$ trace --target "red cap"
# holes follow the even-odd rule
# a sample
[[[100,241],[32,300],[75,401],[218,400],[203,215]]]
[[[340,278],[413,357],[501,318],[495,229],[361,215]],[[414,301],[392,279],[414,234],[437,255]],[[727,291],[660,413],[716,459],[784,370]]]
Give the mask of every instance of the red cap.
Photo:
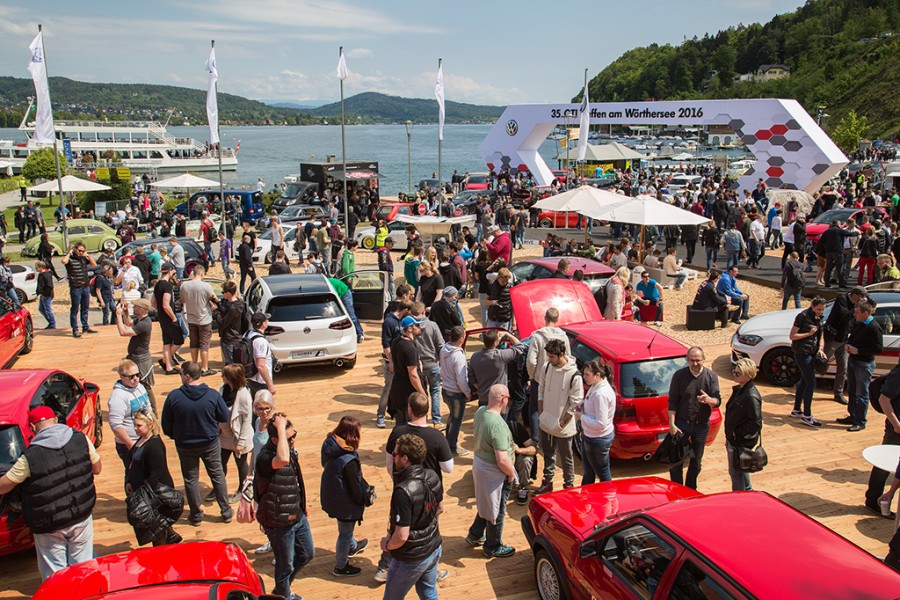
[[[56,415],[50,407],[44,405],[40,405],[29,411],[28,416],[28,421],[30,425],[49,419],[57,419]]]

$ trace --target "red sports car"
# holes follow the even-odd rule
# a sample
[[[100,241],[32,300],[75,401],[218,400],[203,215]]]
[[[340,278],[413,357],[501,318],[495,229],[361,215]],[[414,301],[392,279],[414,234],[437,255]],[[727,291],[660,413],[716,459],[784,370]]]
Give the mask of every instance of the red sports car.
[[[0,473],[5,473],[29,444],[33,436],[27,422],[27,414],[30,408],[41,405],[50,406],[62,422],[84,433],[97,448],[102,442],[102,423],[99,388],[96,384],[85,382],[59,370],[0,370],[0,388],[3,392],[0,402]],[[34,546],[32,536],[20,517],[10,520],[5,506],[0,516],[0,556],[17,552]]]
[[[822,234],[831,224],[835,219],[843,223],[851,217],[855,219],[859,226],[861,217],[867,214],[867,209],[854,208],[840,208],[827,211],[809,222],[806,226],[807,240],[814,244],[818,242]],[[874,213],[876,219],[884,219],[886,213],[882,207],[874,207]]]
[[[540,212],[538,216],[540,227],[545,229],[558,228],[576,228],[580,215],[575,212],[565,212],[546,210]],[[582,217],[582,228],[587,227],[588,221],[588,217]],[[593,226],[600,227],[600,221],[593,219]]]
[[[106,556],[65,568],[55,573],[42,584],[33,598],[39,600],[106,598],[120,600],[257,600],[264,595],[263,584],[244,552],[234,544],[218,542],[197,542],[146,548]]]
[[[653,477],[609,481],[533,497],[521,524],[534,556],[534,570],[539,596],[544,600],[567,600],[577,598],[613,598],[617,600],[682,599],[721,599],[782,598],[801,599],[894,598],[900,588],[900,575],[854,544],[772,496],[762,492],[731,492],[706,496],[676,483]]]
[[[15,306],[5,295],[0,298],[0,365],[5,368],[9,366],[19,354],[29,354],[33,348],[33,323],[29,311],[21,306]]]

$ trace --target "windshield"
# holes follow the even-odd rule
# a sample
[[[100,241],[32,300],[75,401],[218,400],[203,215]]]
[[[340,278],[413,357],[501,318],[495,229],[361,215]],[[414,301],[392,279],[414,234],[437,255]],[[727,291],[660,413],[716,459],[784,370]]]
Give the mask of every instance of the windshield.
[[[330,319],[343,316],[343,312],[335,296],[328,294],[308,294],[310,295],[277,297],[271,300],[267,310],[271,316],[269,321],[273,323],[280,322],[305,321],[319,319]]]
[[[476,183],[478,184],[487,182],[487,177],[482,175],[470,175],[468,178],[468,183]]]
[[[0,426],[0,467],[4,473],[7,469],[5,467],[13,464],[25,450],[25,442],[20,428],[16,425]]]
[[[673,358],[630,363],[625,363],[620,366],[619,381],[619,394],[626,398],[643,398],[668,396],[669,386],[674,372],[688,365],[685,357]]]
[[[305,183],[292,183],[287,185],[285,189],[282,192],[282,197],[291,198],[295,198],[299,196],[309,185]]]
[[[829,224],[836,219],[842,222],[851,216],[855,211],[855,209],[832,209],[816,217],[812,222],[822,224]]]

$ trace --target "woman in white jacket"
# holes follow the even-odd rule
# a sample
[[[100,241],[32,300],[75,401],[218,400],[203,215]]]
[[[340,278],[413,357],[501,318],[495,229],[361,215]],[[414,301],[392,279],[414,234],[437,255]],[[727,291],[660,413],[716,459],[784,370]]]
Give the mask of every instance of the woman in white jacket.
[[[575,409],[580,413],[583,435],[583,479],[581,485],[594,483],[597,477],[603,482],[612,480],[610,468],[610,448],[613,442],[615,433],[613,421],[616,402],[616,394],[610,382],[611,369],[595,360],[586,364],[583,369],[583,379],[589,387],[585,401]]]
[[[247,387],[243,364],[230,364],[224,368],[222,374],[223,384],[219,390],[230,410],[230,418],[229,423],[219,423],[221,454],[223,471],[227,474],[227,467],[229,459],[232,455],[238,470],[238,484],[236,493],[228,497],[229,501],[233,503],[239,500],[239,492],[241,483],[246,479],[248,472],[248,457],[253,449],[252,402],[250,391]]]

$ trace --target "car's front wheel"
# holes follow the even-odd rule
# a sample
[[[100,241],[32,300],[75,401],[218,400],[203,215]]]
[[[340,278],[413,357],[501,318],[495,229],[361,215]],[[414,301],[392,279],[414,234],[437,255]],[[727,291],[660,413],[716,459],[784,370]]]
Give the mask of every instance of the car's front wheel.
[[[366,236],[362,239],[361,244],[364,249],[369,250],[375,250],[375,238]]]
[[[535,579],[539,595],[542,600],[568,600],[569,596],[565,587],[565,581],[561,576],[556,564],[546,550],[540,549],[535,554],[535,561],[534,565],[535,573]]]
[[[111,250],[115,251],[119,245],[117,241],[112,239],[108,239],[103,242],[102,247],[105,250]]]
[[[763,358],[760,365],[763,375],[773,383],[779,386],[785,387],[795,385],[801,378],[799,368],[795,360],[793,353],[790,349],[781,347],[774,349],[767,353]]]
[[[541,228],[546,229],[550,229],[554,227],[554,224],[552,219],[548,218],[544,218],[540,219],[539,224]]]

